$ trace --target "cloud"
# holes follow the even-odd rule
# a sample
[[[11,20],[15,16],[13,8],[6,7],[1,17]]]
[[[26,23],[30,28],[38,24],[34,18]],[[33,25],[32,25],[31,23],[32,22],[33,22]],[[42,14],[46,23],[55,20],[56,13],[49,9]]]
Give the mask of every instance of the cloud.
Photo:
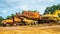
[[[12,1],[12,3],[20,1],[18,0],[6,0],[6,2],[11,3]]]
[[[0,0],[0,11],[3,11],[1,12],[0,13],[3,13],[1,14],[0,15],[12,15],[10,14],[14,13],[24,10],[37,10],[41,12],[42,15],[46,7],[52,5],[51,2],[53,3],[57,1],[54,0]],[[45,2],[45,3],[44,4],[44,2]],[[48,4],[48,2],[49,2],[49,3]]]
[[[22,10],[28,10],[28,6],[27,5],[24,5],[20,6]]]
[[[5,10],[1,11],[5,14],[7,14],[8,11]]]
[[[53,2],[57,0],[39,0],[37,1],[44,2]]]
[[[7,13],[8,11],[4,9],[5,10],[0,10],[1,12],[0,11],[0,16],[3,16],[3,18],[9,15]]]

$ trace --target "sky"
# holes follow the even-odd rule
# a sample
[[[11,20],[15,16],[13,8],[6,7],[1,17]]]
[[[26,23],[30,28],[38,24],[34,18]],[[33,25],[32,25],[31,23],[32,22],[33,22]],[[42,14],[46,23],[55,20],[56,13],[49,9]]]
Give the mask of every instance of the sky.
[[[22,10],[38,10],[36,11],[40,12],[40,14],[43,14],[46,8],[47,7],[55,5],[60,4],[60,0],[0,0],[0,17],[1,15],[4,19],[5,18],[9,15],[14,14],[17,12],[22,12]]]

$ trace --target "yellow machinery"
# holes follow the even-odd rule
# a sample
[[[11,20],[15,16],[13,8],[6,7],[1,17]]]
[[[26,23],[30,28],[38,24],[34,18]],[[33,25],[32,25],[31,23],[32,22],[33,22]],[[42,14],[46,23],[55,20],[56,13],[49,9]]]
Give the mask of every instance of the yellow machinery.
[[[36,20],[28,19],[23,17],[22,19],[24,19],[22,21],[27,25],[35,25],[39,22]]]
[[[21,14],[15,14],[17,15],[13,17],[15,18],[4,20],[3,19],[2,24],[6,24],[4,25],[9,24],[14,24],[15,25],[19,23],[17,22],[21,22],[21,24],[35,24],[40,23],[44,22],[42,23],[48,22],[46,23],[52,22],[56,22],[60,23],[60,17],[58,15],[60,14],[60,10],[56,10],[52,15],[49,11],[49,14],[46,14],[41,16],[39,13],[40,12],[31,12],[25,11]]]
[[[42,16],[42,19],[46,21],[47,22],[58,22],[59,24],[60,20],[60,17],[58,15],[60,14],[60,10],[56,10],[52,15],[49,11],[49,14],[46,14]]]
[[[12,25],[17,25],[19,21],[20,22],[22,20],[16,17],[11,18],[13,19],[7,19],[2,21],[3,26],[4,25],[9,25],[7,24]]]
[[[13,20],[9,19],[5,20],[3,20],[2,23],[5,24],[9,23],[13,23]]]

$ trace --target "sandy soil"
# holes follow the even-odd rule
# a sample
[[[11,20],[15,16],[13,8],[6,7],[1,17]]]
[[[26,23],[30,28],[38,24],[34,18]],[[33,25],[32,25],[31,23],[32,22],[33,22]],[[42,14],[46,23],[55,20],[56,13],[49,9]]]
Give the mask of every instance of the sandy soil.
[[[7,27],[0,27],[0,34],[60,34],[60,26],[59,25],[57,26],[46,26],[40,27],[34,26],[36,27],[32,26],[19,26]]]

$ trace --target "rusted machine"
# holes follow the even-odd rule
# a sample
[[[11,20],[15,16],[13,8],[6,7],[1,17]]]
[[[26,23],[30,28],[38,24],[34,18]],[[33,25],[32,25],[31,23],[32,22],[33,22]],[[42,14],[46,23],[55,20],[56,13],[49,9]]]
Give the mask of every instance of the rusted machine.
[[[16,17],[12,17],[12,19],[7,19],[2,21],[2,23],[4,26],[11,25],[16,25],[22,20]]]
[[[13,17],[11,18],[13,19],[7,19],[2,21],[2,24],[6,25],[10,24],[11,25],[17,25],[18,23],[28,25],[33,25],[38,23],[38,20],[42,19],[41,18],[41,14],[40,16],[39,12],[33,12],[29,11],[31,12],[27,11],[23,11],[23,13],[22,14],[18,13]]]
[[[31,12],[31,11],[29,12],[29,11],[23,11],[23,13],[22,14],[18,14],[16,15],[18,18],[21,18],[23,20],[23,22],[25,22],[26,24],[37,24],[39,19],[40,20],[41,19],[41,15],[39,14],[39,12]],[[22,18],[21,17],[22,17]]]

